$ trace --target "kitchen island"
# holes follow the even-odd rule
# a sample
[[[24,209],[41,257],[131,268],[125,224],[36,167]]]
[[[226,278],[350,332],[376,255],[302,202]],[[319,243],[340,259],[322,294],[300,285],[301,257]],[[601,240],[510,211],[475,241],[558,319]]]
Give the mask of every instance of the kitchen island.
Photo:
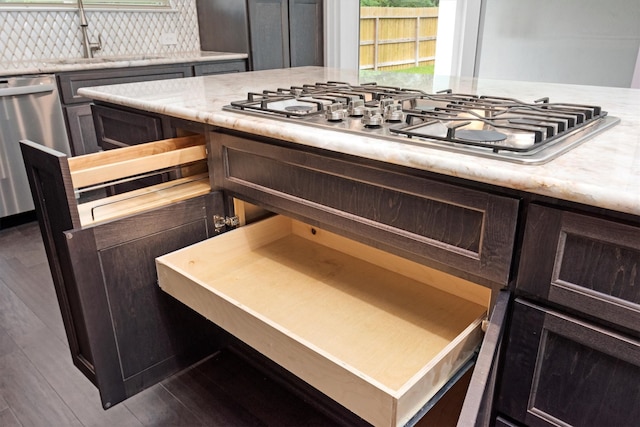
[[[476,359],[471,348],[483,341],[463,412],[465,422],[477,417],[479,425],[499,419],[504,425],[533,424],[556,419],[575,425],[613,421],[617,425],[631,424],[638,414],[621,409],[639,407],[638,380],[640,373],[639,293],[635,284],[640,255],[640,201],[637,187],[640,161],[639,93],[634,90],[377,73],[366,74],[306,66],[299,68],[81,89],[80,94],[94,100],[98,107],[120,112],[122,121],[157,117],[185,124],[184,131],[204,134],[213,209],[197,197],[173,202],[165,207],[83,225],[65,233],[76,278],[94,281],[100,269],[87,267],[87,256],[97,265],[114,260],[112,233],[127,234],[128,255],[142,246],[166,253],[183,246],[187,248],[158,258],[159,281],[162,289],[374,425],[395,425],[415,422],[463,368]],[[301,84],[311,81],[369,82],[420,89],[430,93],[444,89],[530,100],[548,96],[553,101],[599,105],[622,122],[543,165],[524,165],[299,124],[293,122],[223,110],[223,106],[244,98],[248,92]],[[331,296],[331,309],[343,310],[329,317],[318,298],[318,310],[305,309],[313,323],[341,319],[340,314],[359,313],[341,323],[349,345],[337,345],[288,315],[297,307],[295,291],[309,289],[304,303],[314,302],[319,275],[347,290],[356,299]],[[422,342],[422,336],[448,336],[449,343],[421,369],[419,351],[410,351],[412,362],[392,358],[398,344],[385,338],[385,330],[398,322],[405,325],[387,331],[408,349]],[[190,246],[192,242],[235,228],[246,203],[280,214]],[[434,309],[424,287],[470,302],[473,309]],[[105,378],[125,377],[125,393],[113,393],[97,381],[106,408],[146,385],[134,385],[118,369]],[[359,363],[368,360],[376,369],[388,355],[392,361],[381,370],[394,374],[409,365],[411,379],[395,385]],[[105,304],[114,304],[112,288],[127,295],[129,287],[107,277],[87,297],[106,290]],[[281,229],[295,231],[306,243],[285,234],[285,247],[276,250],[269,237]],[[484,339],[478,337],[480,323],[473,319],[483,306],[492,313]],[[179,228],[192,225],[201,211],[208,230],[177,235]],[[348,274],[370,270],[365,261],[385,270],[368,276],[366,287]],[[367,311],[373,301],[393,317],[389,322]],[[265,283],[246,295],[231,285],[244,276],[248,287]],[[268,289],[283,289],[287,277],[296,277],[286,296]],[[129,332],[114,330],[112,338],[120,343]],[[127,276],[133,264],[127,261],[116,276]],[[364,345],[356,338],[381,330]],[[105,349],[93,356],[113,363]],[[98,345],[88,324],[88,346]],[[449,313],[438,321],[428,316],[435,312]],[[299,255],[310,258],[312,268],[304,267]],[[415,334],[413,324],[432,326]],[[125,316],[132,298],[123,296]],[[82,280],[74,284],[81,294],[86,291]],[[132,262],[146,265],[152,260],[137,258]],[[162,221],[148,223],[151,214]],[[390,307],[378,301],[396,301]],[[410,329],[402,319],[412,318]]]
[[[544,83],[520,82],[372,72],[361,73],[313,67],[288,69],[210,78],[93,88],[80,90],[84,96],[101,101],[263,136],[281,139],[299,144],[343,153],[490,184],[636,215],[640,215],[640,193],[637,186],[640,181],[640,97],[638,90]],[[621,124],[545,165],[523,167],[519,165],[439,150],[370,139],[294,125],[263,117],[252,117],[221,110],[224,105],[244,98],[248,92],[271,88],[285,87],[310,81],[315,82],[338,81],[353,83],[376,82],[380,84],[420,89],[430,93],[446,89],[461,93],[498,94],[531,102],[543,96],[558,101],[599,105],[611,115],[621,118]]]

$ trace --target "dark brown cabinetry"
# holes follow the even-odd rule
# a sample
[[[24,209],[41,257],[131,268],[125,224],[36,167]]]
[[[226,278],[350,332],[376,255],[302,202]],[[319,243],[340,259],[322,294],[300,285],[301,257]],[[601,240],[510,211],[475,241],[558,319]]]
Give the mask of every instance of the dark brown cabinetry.
[[[311,65],[323,65],[323,0],[198,0],[197,4],[200,27],[201,46],[203,50],[234,52],[247,52],[250,56],[251,70],[258,70]],[[208,25],[215,21],[217,25]]]
[[[245,60],[236,60],[232,61],[223,61],[212,63],[198,63],[193,66],[194,76],[201,76],[230,73],[241,72],[247,71],[247,65]]]
[[[541,307],[523,300],[517,300],[512,315],[507,353],[502,374],[503,380],[499,403],[499,410],[510,417],[528,425],[616,426],[635,426],[640,415],[640,341],[561,312]]]
[[[111,108],[99,105],[93,105],[92,107],[96,133],[99,146],[105,150],[159,140],[165,138],[165,134],[163,128],[162,117],[148,113],[144,113]],[[169,137],[174,135],[166,135]]]
[[[166,79],[190,77],[196,75],[202,75],[246,71],[246,60],[234,60],[232,61],[222,61],[156,66],[134,67],[62,73],[57,75],[63,110],[65,116],[72,154],[77,155],[89,154],[98,151],[103,147],[100,140],[96,138],[96,132],[91,110],[91,101],[77,94],[78,89],[85,87]],[[159,138],[151,138],[141,142],[151,141]]]
[[[98,387],[104,408],[108,408],[220,348],[225,335],[201,317],[160,291],[157,286],[154,258],[214,235],[213,215],[224,211],[222,194],[211,191],[206,172],[206,154],[203,137],[187,137],[71,158],[34,143],[24,141],[21,146],[52,275],[74,364]],[[127,193],[107,197],[94,193],[101,183],[170,167],[179,168],[179,178]],[[88,188],[94,188],[90,197],[83,191]]]
[[[162,115],[125,108],[114,108],[110,106],[101,104],[91,104],[93,121],[98,145],[103,150],[126,147],[143,143],[193,134],[203,134],[206,129],[205,125],[168,117]]]
[[[640,227],[619,222],[535,205],[530,208],[523,248],[522,261],[517,283],[518,292],[577,311],[582,315],[623,328],[631,330],[640,336],[640,288],[637,284],[640,271]]]
[[[90,100],[77,94],[77,90],[84,87],[162,79],[181,78],[192,76],[193,72],[191,66],[177,66],[145,67],[118,69],[110,69],[94,71],[82,71],[57,74],[63,109],[66,119],[69,138],[73,156],[97,152],[100,148],[96,136],[91,113]]]
[[[557,421],[571,425],[604,425],[631,426],[637,423],[640,397],[640,292],[637,285],[640,262],[640,229],[638,225],[533,204],[528,210],[520,267],[518,274],[516,291],[522,298],[517,301],[513,310],[505,360],[499,404],[500,412],[519,422],[531,425],[557,425]]]
[[[441,357],[459,358],[462,364],[448,367],[454,372],[469,368],[476,345],[482,340],[481,319],[491,300],[489,287],[496,289],[506,287],[514,239],[518,200],[441,182],[408,169],[396,170],[325,152],[314,153],[278,142],[211,132],[208,136],[208,167],[216,173],[206,179],[207,192],[166,196],[170,203],[158,207],[128,200],[133,193],[116,195],[86,206],[77,203],[73,191],[94,185],[101,173],[96,166],[108,168],[114,174],[107,182],[140,172],[129,162],[142,163],[149,169],[167,169],[163,157],[180,159],[185,165],[193,163],[189,157],[159,150],[167,141],[154,142],[69,159],[28,144],[24,145],[25,159],[32,178],[33,191],[43,201],[37,206],[53,272],[59,273],[55,281],[75,364],[100,388],[104,407],[109,407],[223,345],[228,336],[159,290],[155,280],[154,258],[215,235],[214,214],[234,213],[229,201],[234,198],[333,230],[368,246],[385,249],[402,257],[386,262],[392,270],[400,268],[412,258],[429,270],[427,278],[445,288],[468,289],[467,297],[479,311],[472,325],[462,327],[472,339],[464,352],[452,351],[463,342],[456,338]],[[121,118],[130,120],[132,126],[148,113],[123,110]],[[423,393],[410,393],[409,401],[431,398],[432,386]],[[174,181],[158,184],[165,191],[177,192]],[[105,121],[108,135],[120,126]],[[496,328],[502,327],[502,316],[491,319]],[[134,204],[123,211],[116,207],[119,202]],[[151,155],[160,154],[157,164]],[[83,172],[82,163],[92,167]],[[192,150],[191,143],[180,149]],[[180,171],[193,171],[193,165]]]
[[[517,200],[440,182],[414,175],[408,170],[395,172],[389,170],[382,164],[360,164],[354,159],[309,152],[272,141],[213,132],[211,138],[214,158],[219,166],[214,169],[214,182],[232,194],[271,210],[321,224],[342,234],[397,254],[483,284],[499,288],[507,285],[514,240],[518,204]]]
[[[74,155],[81,155],[99,151],[101,148],[96,138],[92,113],[91,110],[91,104],[85,104],[71,105],[63,107],[66,120],[69,141]]]
[[[48,196],[40,207],[47,229],[62,230],[65,237],[50,237],[54,275],[60,283],[88,283],[80,292],[63,291],[60,303],[66,320],[75,326],[68,330],[75,362],[100,387],[105,407],[127,397],[177,368],[177,360],[193,360],[220,344],[227,336],[211,329],[213,347],[175,347],[174,332],[164,331],[176,321],[164,310],[179,311],[151,282],[153,268],[147,260],[215,234],[212,214],[233,215],[233,201],[247,202],[317,228],[317,233],[332,232],[396,258],[395,268],[403,270],[408,259],[430,270],[447,289],[477,288],[492,310],[459,425],[632,425],[640,414],[640,347],[638,274],[640,259],[640,224],[635,216],[614,214],[551,200],[532,200],[530,194],[467,182],[430,173],[229,130],[214,129],[198,124],[107,104],[94,105],[101,143],[118,147],[175,135],[178,128],[206,134],[210,189],[205,193],[88,227],[78,225],[65,213],[72,194],[65,184],[65,172],[34,167],[34,176],[62,176],[55,179],[38,178],[44,192],[61,191],[57,196]],[[150,328],[154,341],[148,352],[137,347],[137,328]],[[110,308],[87,315],[83,310],[88,303]],[[174,356],[169,349],[184,348],[183,358]],[[121,321],[134,312],[131,329]],[[213,326],[200,324],[194,329],[206,331]],[[24,157],[37,166],[36,157]],[[515,305],[508,289],[516,294]],[[107,372],[101,381],[98,372]]]

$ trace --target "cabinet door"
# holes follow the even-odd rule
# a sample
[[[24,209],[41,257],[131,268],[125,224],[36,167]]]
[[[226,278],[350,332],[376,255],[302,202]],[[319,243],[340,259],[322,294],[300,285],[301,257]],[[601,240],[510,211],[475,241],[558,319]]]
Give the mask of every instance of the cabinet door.
[[[248,0],[248,8],[250,32],[250,40],[252,63],[253,70],[275,69],[289,67],[290,63],[288,0]]]
[[[63,153],[48,149],[41,145],[30,141],[21,141],[20,145],[45,249],[74,365],[91,381],[95,384],[96,382],[86,325],[83,321],[83,314],[77,293],[72,285],[74,281],[66,246],[66,239],[63,232],[81,226],[77,205],[77,200],[73,190],[68,187],[71,177],[67,156]]]
[[[634,225],[533,205],[529,210],[517,283],[517,288],[520,294],[533,296],[542,300],[547,300],[578,311],[592,318],[622,327],[640,336],[640,288],[637,284],[640,267],[640,224]]]
[[[323,55],[323,4],[322,0],[289,0],[289,31],[290,53],[290,67],[307,66],[321,66],[324,64]]]
[[[640,418],[640,342],[628,337],[557,312],[539,307],[523,300],[516,300],[512,317],[503,372],[499,402],[500,412],[520,422],[533,426],[569,425],[584,426],[635,426]]]
[[[69,135],[73,155],[75,156],[87,154],[100,151],[101,147],[98,145],[91,108],[91,104],[78,104],[80,105],[69,106],[64,108],[67,119]]]
[[[67,249],[74,281],[65,284],[76,296],[83,316],[75,320],[82,322],[88,339],[87,359],[91,360],[104,408],[108,408],[219,349],[224,335],[210,323],[161,291],[157,285],[155,258],[205,239],[213,235],[212,215],[224,212],[222,194],[212,193],[206,195],[175,203],[162,208],[88,228],[65,231]]]
[[[247,14],[247,3],[243,0],[196,0],[197,15],[199,26],[200,46],[203,51],[223,52],[246,53],[250,52],[248,23]]]
[[[112,108],[100,105],[93,105],[92,108],[96,132],[99,145],[105,150],[159,140],[164,138],[162,120],[159,116],[144,113]]]

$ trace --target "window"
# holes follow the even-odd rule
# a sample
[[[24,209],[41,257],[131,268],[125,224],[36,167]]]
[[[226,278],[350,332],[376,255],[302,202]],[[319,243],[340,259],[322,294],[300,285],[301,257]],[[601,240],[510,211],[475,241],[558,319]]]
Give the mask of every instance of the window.
[[[87,7],[139,7],[162,8],[167,8],[171,7],[171,0],[83,0],[84,6]],[[0,6],[67,6],[76,7],[78,3],[77,0],[0,0]]]

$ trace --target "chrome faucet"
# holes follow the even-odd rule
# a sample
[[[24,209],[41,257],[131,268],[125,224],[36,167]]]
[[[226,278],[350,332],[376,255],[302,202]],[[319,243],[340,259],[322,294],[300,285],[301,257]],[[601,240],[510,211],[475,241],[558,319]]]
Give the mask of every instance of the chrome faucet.
[[[88,35],[88,22],[86,17],[82,0],[78,0],[78,12],[80,20],[80,27],[82,32],[83,40],[83,54],[85,58],[93,58],[94,54],[94,51],[101,50],[102,48],[102,42],[100,34],[98,36],[98,42],[91,42]]]

